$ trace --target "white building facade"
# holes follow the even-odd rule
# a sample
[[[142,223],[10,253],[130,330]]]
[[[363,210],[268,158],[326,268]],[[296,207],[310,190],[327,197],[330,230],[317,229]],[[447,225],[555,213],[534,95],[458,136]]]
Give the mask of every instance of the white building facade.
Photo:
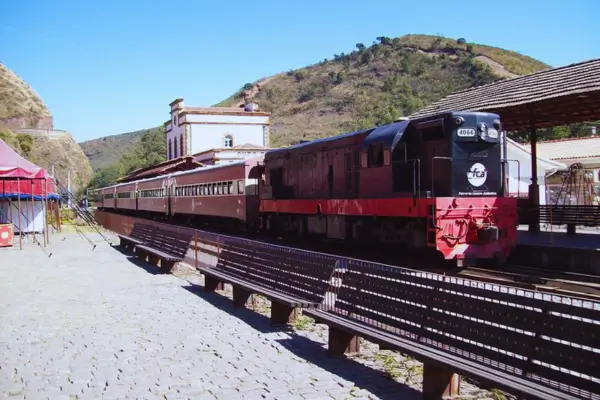
[[[188,107],[184,105],[183,99],[179,98],[170,103],[171,111],[171,119],[165,123],[167,155],[168,160],[190,155],[194,156],[197,161],[207,164],[236,161],[263,153],[269,148],[270,140],[270,113],[257,111],[257,105],[252,103],[240,108],[232,107]],[[213,154],[212,158],[207,158],[208,154]]]

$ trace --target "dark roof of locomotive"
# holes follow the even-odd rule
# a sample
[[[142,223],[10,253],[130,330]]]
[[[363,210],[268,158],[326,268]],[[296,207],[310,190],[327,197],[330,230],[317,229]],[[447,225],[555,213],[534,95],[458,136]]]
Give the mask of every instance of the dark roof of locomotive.
[[[411,122],[410,120],[402,120],[394,123],[377,127],[375,130],[368,135],[362,143],[361,147],[366,147],[372,144],[382,144],[386,146],[394,147],[401,138]]]
[[[270,155],[276,153],[287,151],[295,150],[304,147],[313,146],[311,145],[327,143],[328,142],[351,137],[366,133],[375,129],[374,126],[370,128],[354,132],[344,133],[339,135],[312,140],[299,143],[291,146],[275,149],[270,150],[266,152],[266,155]]]

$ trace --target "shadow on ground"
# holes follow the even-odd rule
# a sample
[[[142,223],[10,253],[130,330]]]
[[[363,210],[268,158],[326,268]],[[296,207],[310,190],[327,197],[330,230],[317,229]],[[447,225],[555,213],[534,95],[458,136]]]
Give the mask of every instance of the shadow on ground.
[[[119,252],[124,255],[129,262],[140,268],[153,275],[163,275],[166,273],[157,266],[150,264],[146,261],[138,259],[135,255],[131,250],[126,250],[122,247],[117,245],[113,245],[112,247]]]
[[[359,388],[367,390],[379,398],[384,400],[401,398],[408,399],[421,399],[423,393],[406,385],[389,378],[382,372],[369,367],[347,357],[333,358],[328,356],[325,348],[322,344],[298,334],[290,327],[277,328],[271,327],[269,318],[248,308],[235,308],[230,299],[218,293],[205,292],[203,286],[191,284],[182,287],[186,290],[196,295],[216,307],[234,316],[258,331],[264,333],[285,332],[289,338],[274,339],[292,353],[319,367],[355,384]]]

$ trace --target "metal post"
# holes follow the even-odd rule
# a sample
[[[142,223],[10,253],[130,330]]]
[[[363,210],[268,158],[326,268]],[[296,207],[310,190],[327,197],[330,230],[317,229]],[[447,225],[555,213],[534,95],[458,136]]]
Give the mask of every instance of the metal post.
[[[535,211],[532,215],[529,225],[529,232],[539,232],[540,228],[539,208],[540,204],[539,199],[539,187],[537,177],[537,133],[535,123],[534,115],[532,110],[531,115],[531,130],[530,134],[531,146],[531,184],[529,187],[529,200],[531,205]]]
[[[42,182],[41,199],[42,205],[43,227],[42,225],[43,233],[42,231],[43,237],[43,244],[45,248],[47,245],[47,240],[46,236],[47,230],[47,208],[45,204],[45,199],[47,196],[46,179],[43,179]]]
[[[70,197],[71,189],[71,185],[70,170],[68,170],[67,173],[67,193],[68,191],[67,200],[67,208],[71,209],[71,201]]]
[[[20,190],[20,180],[21,179],[17,178],[17,192],[18,199],[17,197],[18,203],[18,212],[19,232],[19,242],[20,250],[22,250],[22,218],[21,211]]]

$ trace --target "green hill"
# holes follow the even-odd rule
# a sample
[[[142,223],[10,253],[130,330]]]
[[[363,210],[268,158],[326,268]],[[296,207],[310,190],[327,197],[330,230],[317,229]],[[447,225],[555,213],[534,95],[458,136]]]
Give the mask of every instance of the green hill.
[[[411,113],[457,90],[484,84],[500,79],[517,76],[549,68],[546,64],[514,52],[489,46],[467,43],[462,40],[420,35],[408,35],[397,38],[378,37],[376,42],[369,46],[358,43],[353,51],[334,55],[333,59],[247,84],[239,91],[218,105],[225,106],[238,105],[246,101],[256,101],[262,109],[273,113],[272,146],[282,146],[301,140],[333,135],[340,132],[388,122]]]

